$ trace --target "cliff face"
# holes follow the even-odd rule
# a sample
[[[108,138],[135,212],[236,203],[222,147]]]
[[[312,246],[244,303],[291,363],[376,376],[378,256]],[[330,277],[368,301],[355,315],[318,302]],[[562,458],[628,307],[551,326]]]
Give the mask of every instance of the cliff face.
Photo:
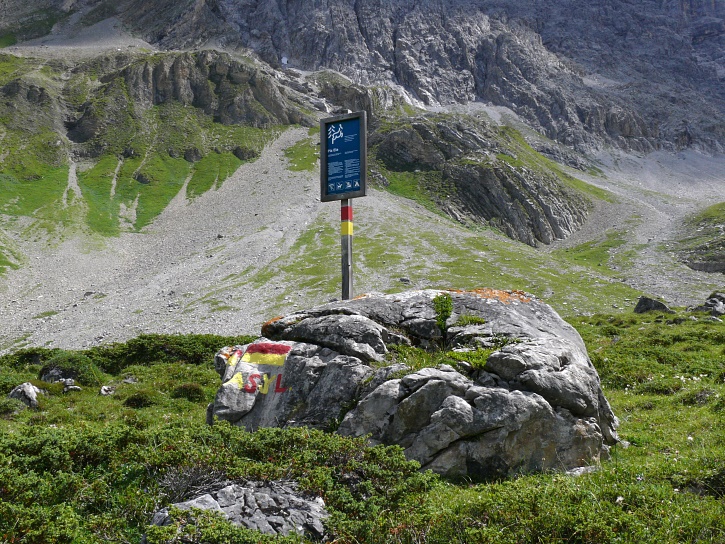
[[[566,238],[584,222],[589,205],[587,199],[567,186],[560,173],[547,166],[544,160],[522,141],[515,139],[513,131],[492,126],[480,119],[430,115],[416,118],[389,131],[381,130],[371,137],[374,158],[383,170],[382,176],[395,177],[396,172],[425,171],[427,182],[420,185],[419,191],[428,193],[442,210],[461,221],[470,221],[494,226],[511,238],[533,246]]]
[[[14,0],[0,2],[0,35],[14,31],[19,39],[46,34],[55,22],[68,20],[74,12],[79,23],[86,25],[113,14],[150,42],[162,48],[192,48],[209,45],[225,48],[248,47],[273,66],[287,65],[308,70],[328,68],[342,72],[356,82],[372,86],[391,82],[401,86],[412,100],[431,105],[479,100],[508,107],[546,136],[585,151],[604,142],[643,153],[656,148],[677,149],[690,146],[722,151],[725,140],[725,4],[716,0],[644,0],[634,3],[623,0],[527,2],[512,0],[181,0],[49,0],[31,5]]]
[[[618,0],[582,4],[571,0],[537,3],[502,0],[473,1],[455,0],[378,0],[304,1],[212,0],[188,2],[149,2],[134,0],[119,16],[157,44],[169,47],[195,46],[210,40],[219,45],[251,47],[269,64],[280,66],[285,58],[290,65],[305,69],[332,68],[368,85],[391,81],[403,86],[413,98],[429,105],[481,100],[508,107],[549,137],[584,150],[603,141],[634,150],[696,146],[722,150],[725,131],[722,120],[725,106],[724,4],[710,0],[643,1],[633,4]]]

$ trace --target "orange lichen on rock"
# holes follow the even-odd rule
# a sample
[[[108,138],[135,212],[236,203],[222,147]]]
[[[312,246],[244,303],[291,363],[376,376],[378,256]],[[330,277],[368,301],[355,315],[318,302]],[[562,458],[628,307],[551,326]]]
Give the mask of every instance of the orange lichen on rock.
[[[529,303],[532,299],[525,292],[517,290],[507,290],[507,291],[488,288],[481,288],[466,292],[468,292],[487,299],[495,299],[505,304],[508,304],[514,301],[525,303]]]
[[[269,332],[269,326],[273,323],[282,319],[283,319],[283,316],[278,316],[269,320],[263,324],[261,330],[262,336],[267,337]]]

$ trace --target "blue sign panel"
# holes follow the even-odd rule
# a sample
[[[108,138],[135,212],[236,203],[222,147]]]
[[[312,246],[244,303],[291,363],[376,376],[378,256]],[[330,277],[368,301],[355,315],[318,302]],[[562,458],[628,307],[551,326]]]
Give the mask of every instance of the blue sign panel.
[[[357,197],[365,195],[366,185],[365,181],[366,171],[366,121],[365,112],[360,112],[327,119],[321,121],[321,201],[339,200]]]

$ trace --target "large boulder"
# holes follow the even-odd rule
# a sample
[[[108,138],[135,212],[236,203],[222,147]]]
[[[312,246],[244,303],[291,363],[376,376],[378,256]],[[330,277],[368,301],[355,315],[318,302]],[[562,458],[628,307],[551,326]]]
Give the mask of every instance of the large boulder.
[[[527,293],[486,289],[473,292],[414,291],[392,295],[369,295],[350,301],[335,302],[273,320],[263,326],[263,338],[249,345],[223,348],[214,361],[223,382],[210,409],[210,422],[218,418],[252,430],[266,426],[308,426],[336,431],[347,436],[368,436],[372,444],[397,444],[404,448],[407,457],[440,474],[484,480],[525,472],[573,468],[596,464],[617,440],[617,421],[600,387],[599,377],[591,363],[580,335],[548,306]],[[447,365],[413,371],[388,355],[390,347],[397,344],[471,352],[471,360],[477,362],[483,348],[491,351],[484,363]],[[440,298],[449,298],[451,311],[442,329],[440,314]]]

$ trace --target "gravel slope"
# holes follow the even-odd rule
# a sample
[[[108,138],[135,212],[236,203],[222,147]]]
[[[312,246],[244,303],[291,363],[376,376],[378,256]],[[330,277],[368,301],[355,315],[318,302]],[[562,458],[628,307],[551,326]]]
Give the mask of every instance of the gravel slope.
[[[605,171],[605,176],[593,177],[576,171],[575,175],[614,194],[617,201],[611,204],[599,203],[582,228],[567,239],[553,244],[547,250],[574,246],[592,240],[602,239],[607,231],[618,232],[625,241],[624,245],[614,250],[614,254],[634,253],[628,260],[627,268],[619,271],[628,284],[651,295],[660,297],[674,305],[691,305],[699,303],[714,289],[725,285],[723,275],[694,271],[679,262],[675,255],[666,250],[665,244],[680,235],[683,218],[712,204],[725,201],[725,156],[709,156],[692,150],[675,154],[656,152],[641,158],[621,153],[601,153],[598,158]]]
[[[141,233],[126,233],[117,238],[101,239],[83,235],[72,237],[52,247],[44,240],[21,242],[27,261],[19,270],[9,271],[0,282],[0,352],[17,345],[19,339],[31,345],[77,348],[131,338],[145,332],[174,333],[257,334],[272,309],[282,312],[327,301],[328,295],[300,292],[278,305],[279,292],[294,292],[294,286],[284,284],[283,275],[272,275],[263,286],[252,288],[244,282],[288,252],[296,240],[318,217],[336,231],[339,218],[338,203],[319,203],[318,172],[289,172],[283,150],[308,135],[306,129],[293,128],[281,134],[254,163],[245,164],[217,190],[212,190],[189,202],[182,191],[162,215]],[[660,244],[675,235],[683,216],[712,203],[725,200],[725,160],[687,152],[681,156],[653,155],[643,159],[623,156],[605,166],[607,175],[588,180],[617,194],[618,203],[598,205],[583,228],[567,240],[556,243],[543,251],[600,239],[608,229],[620,230],[628,243],[616,251],[636,250],[636,260],[620,274],[628,284],[678,305],[700,303],[721,277],[690,270],[663,251]],[[455,226],[407,201],[375,191],[370,198],[356,200],[356,210],[374,224],[404,218],[406,231],[435,230],[442,239],[457,236]],[[381,275],[368,280],[376,291],[388,288],[395,279]],[[405,258],[416,267],[440,268],[436,262],[420,262],[413,253]]]

